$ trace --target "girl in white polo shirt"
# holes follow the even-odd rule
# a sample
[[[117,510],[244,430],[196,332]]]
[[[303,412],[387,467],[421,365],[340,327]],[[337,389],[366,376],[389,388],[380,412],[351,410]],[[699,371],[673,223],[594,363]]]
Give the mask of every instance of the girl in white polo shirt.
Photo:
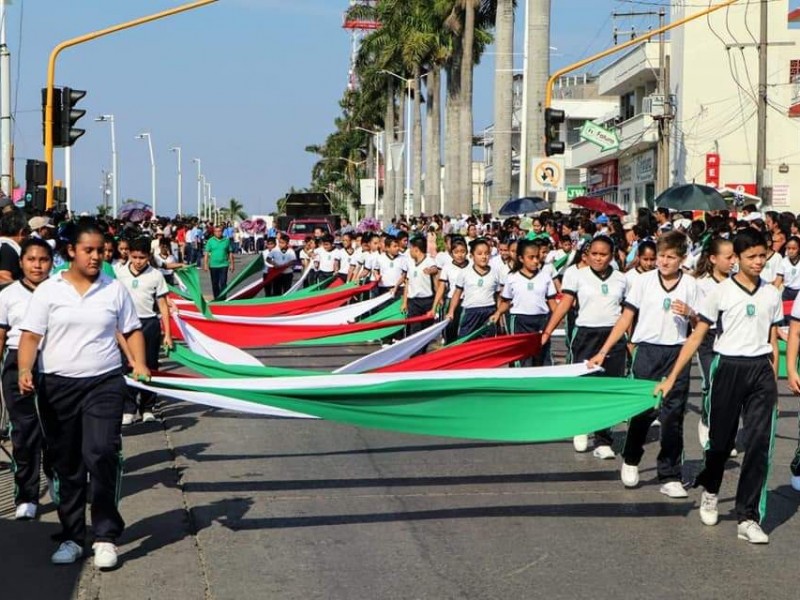
[[[681,266],[688,251],[688,240],[682,232],[672,231],[662,235],[657,242],[657,269],[640,275],[633,283],[625,298],[623,313],[597,354],[590,360],[590,364],[602,365],[611,349],[633,325],[632,343],[636,346],[631,363],[631,372],[634,378],[659,381],[669,372],[686,340],[689,324],[696,319],[697,288],[695,279],[682,271]],[[622,483],[627,487],[636,487],[639,482],[639,464],[644,454],[644,446],[651,423],[658,417],[661,424],[661,448],[657,460],[657,472],[662,494],[672,498],[686,498],[687,494],[682,484],[683,440],[683,423],[688,399],[690,366],[688,363],[679,374],[670,394],[664,397],[660,410],[650,409],[630,419],[622,455],[624,460],[621,470]]]
[[[800,238],[793,236],[790,237],[785,246],[786,255],[782,260],[778,268],[775,284],[779,288],[783,285],[782,299],[785,301],[794,301],[800,291]]]
[[[435,297],[431,311],[433,316],[437,311],[442,306],[445,313],[449,310],[449,304],[456,290],[455,283],[460,272],[470,266],[466,241],[460,236],[452,236],[448,255],[450,259],[440,261],[437,255],[437,265],[440,269]],[[453,342],[458,338],[458,325],[461,315],[461,307],[454,312],[454,318],[447,326],[444,333],[444,340],[447,345]],[[446,297],[447,302],[443,304]]]
[[[34,393],[21,394],[18,385],[18,349],[21,332],[19,326],[25,314],[34,291],[48,277],[53,261],[53,250],[45,240],[31,237],[22,243],[20,251],[20,261],[23,277],[0,292],[0,352],[3,356],[2,367],[2,395],[8,411],[11,425],[11,439],[13,451],[16,513],[15,518],[23,520],[35,518],[38,510],[40,483],[40,466],[44,467],[46,478],[53,479],[47,454],[42,462],[43,438],[36,411],[36,401]]]
[[[721,486],[727,460],[735,442],[740,415],[743,421],[744,437],[747,444],[736,493],[735,510],[738,522],[737,534],[740,539],[759,544],[768,543],[769,538],[758,525],[765,515],[767,495],[766,488],[774,439],[778,390],[776,376],[778,360],[777,329],[784,319],[780,293],[776,287],[763,281],[759,276],[767,262],[767,245],[763,235],[756,230],[748,229],[739,233],[734,240],[734,252],[738,258],[739,270],[737,274],[719,284],[705,299],[701,307],[697,327],[682,349],[668,377],[654,389],[655,394],[669,395],[679,375],[689,362],[714,321],[720,324],[714,347],[718,356],[712,369],[709,403],[709,442],[705,451],[704,469],[696,476],[694,487],[703,486],[699,516],[705,525],[715,525],[718,521],[717,495]]]
[[[517,260],[514,268],[508,275],[501,294],[496,316],[497,320],[510,309],[508,328],[510,334],[523,333],[540,333],[547,323],[550,314],[556,307],[556,290],[549,271],[541,270],[539,246],[534,240],[523,240],[518,243]],[[538,355],[521,362],[521,366],[541,366],[549,355],[549,346],[543,345]]]
[[[470,243],[472,266],[459,272],[455,284],[456,290],[450,303],[447,315],[449,319],[453,320],[459,305],[463,310],[459,323],[458,337],[462,338],[476,332],[488,323],[489,325],[480,337],[494,336],[496,329],[496,295],[502,285],[500,278],[500,273],[489,266],[490,254],[489,244],[482,238],[478,238]]]
[[[701,307],[704,300],[719,284],[728,279],[735,262],[732,242],[724,238],[718,237],[710,240],[707,250],[703,252],[698,260],[695,276],[697,279],[698,297],[697,307]],[[708,394],[710,386],[710,376],[711,366],[715,357],[714,346],[717,330],[716,322],[709,326],[709,332],[704,338],[698,350],[697,355],[702,381],[702,399],[701,417],[698,423],[698,436],[701,446],[704,450],[708,442]],[[734,447],[732,455],[737,454]]]
[[[623,274],[612,268],[611,264],[614,254],[614,243],[608,236],[600,235],[588,242],[587,269],[567,269],[564,274],[561,291],[563,296],[543,332],[541,343],[545,344],[577,300],[578,311],[570,343],[571,363],[582,363],[596,355],[611,332],[621,313],[623,300],[627,290],[627,280]],[[626,368],[627,354],[625,341],[621,338],[609,350],[605,359],[603,376],[624,377]],[[613,439],[611,429],[594,432],[595,443],[594,456],[601,459],[611,459],[615,456],[612,446]],[[578,435],[572,440],[576,452],[585,452],[588,448],[588,435]]]
[[[54,492],[62,529],[59,547],[50,560],[56,564],[71,564],[82,556],[86,535],[87,471],[91,478],[91,502],[95,565],[100,568],[113,568],[118,563],[115,542],[125,526],[118,509],[122,470],[121,423],[126,389],[117,337],[118,333],[125,337],[134,361],[132,375],[136,378],[148,378],[144,339],[131,297],[123,285],[101,272],[104,240],[102,232],[93,221],[76,225],[68,250],[71,261],[70,268],[53,276],[36,289],[20,327],[22,331],[18,355],[20,392],[25,395],[36,391],[39,415],[54,473]],[[38,360],[40,376],[34,381],[33,370],[40,342],[41,346]]]

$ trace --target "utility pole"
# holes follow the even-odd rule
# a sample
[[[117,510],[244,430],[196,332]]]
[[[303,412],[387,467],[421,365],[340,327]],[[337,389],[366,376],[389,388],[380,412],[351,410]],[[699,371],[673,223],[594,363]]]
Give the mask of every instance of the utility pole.
[[[545,94],[550,76],[550,22],[551,0],[527,0],[525,19],[525,30],[523,106],[520,164],[519,197],[528,195],[529,187],[529,163],[533,157],[543,156],[544,120]]]
[[[6,10],[7,0],[0,0],[0,164],[0,183],[3,191],[7,196],[11,197],[13,189],[13,168],[11,130],[12,125],[11,112],[11,78],[10,55],[6,40],[6,24],[7,14]]]
[[[664,113],[658,121],[659,136],[658,141],[658,161],[656,195],[660,194],[670,187],[670,137],[671,115],[669,72],[668,60],[666,54],[666,35],[663,31],[659,37],[659,94],[663,96]],[[665,23],[665,11],[662,7],[659,11],[659,28],[663,28]]]
[[[757,128],[756,187],[758,196],[765,200],[765,181],[767,141],[767,82],[768,18],[768,0],[760,0],[760,31],[758,47],[759,64],[758,81]]]

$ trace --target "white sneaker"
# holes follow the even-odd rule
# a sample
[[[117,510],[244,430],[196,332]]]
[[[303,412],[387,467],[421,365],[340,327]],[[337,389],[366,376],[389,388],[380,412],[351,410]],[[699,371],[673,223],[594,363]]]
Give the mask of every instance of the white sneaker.
[[[51,557],[51,562],[54,564],[61,565],[72,564],[83,556],[83,549],[74,542],[72,541],[67,541],[62,543],[57,550]]]
[[[709,441],[709,427],[700,420],[698,423],[698,436],[701,447],[705,449]]]
[[[16,520],[31,520],[35,518],[37,513],[37,505],[33,503],[22,503],[16,508],[15,517]]]
[[[639,483],[640,479],[638,466],[634,465],[629,465],[623,462],[621,469],[621,479],[625,487],[630,488],[636,487]]]
[[[588,435],[578,435],[573,437],[573,446],[575,451],[582,453],[588,451]]]
[[[688,493],[680,482],[676,481],[671,481],[662,485],[659,492],[671,498],[679,499],[688,497]]]
[[[147,423],[156,421],[156,417],[153,413],[149,411],[146,411],[142,413],[142,423]]]
[[[715,526],[718,522],[718,495],[703,491],[701,495],[701,500],[699,512],[702,523],[708,526]]]
[[[738,452],[736,448],[734,447],[731,451],[729,456],[732,458],[736,458],[738,456]]]
[[[130,413],[124,413],[122,419],[122,425],[124,426],[128,426],[133,424],[135,419],[135,415]]]
[[[112,569],[117,566],[118,559],[117,556],[117,549],[114,544],[107,542],[96,542],[93,545],[95,567],[102,569]]]
[[[607,445],[600,445],[595,448],[592,455],[596,458],[604,460],[610,459],[614,459],[616,455],[611,447]]]
[[[796,491],[800,491],[800,476],[796,476],[794,474],[791,478],[791,487]]]
[[[661,423],[659,419],[656,419],[651,423],[651,427],[661,427]]]
[[[737,529],[738,539],[745,540],[753,544],[767,544],[769,541],[769,537],[755,521],[750,520],[739,523]]]

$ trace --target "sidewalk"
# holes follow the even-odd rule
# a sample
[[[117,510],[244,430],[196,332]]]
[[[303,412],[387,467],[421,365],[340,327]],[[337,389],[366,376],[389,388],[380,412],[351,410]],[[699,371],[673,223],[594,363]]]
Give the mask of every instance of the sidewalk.
[[[90,555],[78,566],[53,567],[48,559],[57,546],[49,538],[59,530],[56,513],[47,496],[43,497],[41,519],[29,522],[13,521],[13,479],[7,467],[0,470],[0,536],[4,550],[0,555],[0,584],[3,590],[1,597],[16,600],[72,600],[151,599],[206,598],[206,588],[199,548],[193,535],[190,520],[179,485],[180,472],[176,467],[167,434],[161,422],[144,425],[138,424],[126,430],[124,440],[125,466],[121,510],[128,526],[119,544],[121,562],[119,570],[102,574],[95,569]]]

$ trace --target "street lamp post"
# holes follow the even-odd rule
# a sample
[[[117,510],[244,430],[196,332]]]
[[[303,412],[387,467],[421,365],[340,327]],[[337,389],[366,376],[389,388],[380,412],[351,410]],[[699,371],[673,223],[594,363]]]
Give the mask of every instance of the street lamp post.
[[[177,211],[179,215],[183,215],[182,208],[182,171],[181,148],[182,147],[174,146],[170,148],[170,152],[175,152],[177,156]]]
[[[211,208],[212,188],[212,184],[207,180],[205,180],[205,196],[206,208],[205,212],[206,214],[206,219],[211,219]]]
[[[374,205],[371,211],[367,211],[367,216],[377,217],[378,212],[379,192],[380,164],[380,139],[381,131],[374,131],[358,126],[354,128],[363,131],[374,136],[375,156],[376,156],[375,165],[375,182]]]
[[[112,162],[112,190],[111,188],[113,217],[117,217],[118,205],[118,160],[116,143],[114,115],[101,115],[95,119],[95,122],[107,122],[110,124],[111,138]]]
[[[197,215],[199,219],[201,217],[202,201],[202,180],[201,159],[197,158],[193,158],[191,162],[196,163],[197,167]]]
[[[148,143],[150,157],[151,171],[151,203],[154,217],[158,215],[157,210],[156,179],[156,169],[151,134],[148,132],[144,132],[137,135],[135,139],[147,139]]]

